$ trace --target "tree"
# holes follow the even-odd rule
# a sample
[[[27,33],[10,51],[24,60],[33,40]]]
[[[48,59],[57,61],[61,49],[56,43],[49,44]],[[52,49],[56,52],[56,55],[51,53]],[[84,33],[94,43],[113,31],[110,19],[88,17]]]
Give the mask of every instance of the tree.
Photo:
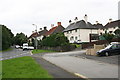
[[[15,37],[14,38],[14,42],[17,46],[18,45],[22,46],[24,42],[25,44],[27,41],[27,37],[24,33],[20,32],[22,33],[17,33]]]
[[[65,37],[63,33],[55,33],[57,34],[53,34],[48,37],[47,37],[41,41],[41,45],[43,46],[54,47],[59,46],[63,46],[69,44],[69,39],[68,41],[67,37]]]
[[[113,34],[109,33],[106,33],[102,35],[105,39],[106,40],[110,43],[111,41],[115,36]]]
[[[119,38],[120,38],[120,27],[118,30],[117,28],[114,32],[116,37]]]
[[[11,31],[11,30],[6,27],[7,26],[1,25],[0,26],[0,30],[2,33],[1,32],[2,36],[2,50],[4,50],[8,48],[12,45],[13,45],[13,41],[14,35]]]

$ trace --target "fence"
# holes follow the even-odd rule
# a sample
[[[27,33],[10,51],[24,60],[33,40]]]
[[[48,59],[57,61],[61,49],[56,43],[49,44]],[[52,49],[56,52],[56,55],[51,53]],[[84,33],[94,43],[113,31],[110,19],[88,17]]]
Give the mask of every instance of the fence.
[[[51,47],[43,46],[40,47],[39,45],[38,49],[49,50],[57,51],[62,52],[71,51],[75,49],[76,48],[75,45],[66,45],[64,46]]]
[[[95,45],[93,44],[99,45],[108,44],[110,43],[106,40],[98,40],[100,41],[89,42],[91,43],[82,44],[82,49],[92,47]],[[116,38],[111,41],[112,42],[120,42],[120,38]]]

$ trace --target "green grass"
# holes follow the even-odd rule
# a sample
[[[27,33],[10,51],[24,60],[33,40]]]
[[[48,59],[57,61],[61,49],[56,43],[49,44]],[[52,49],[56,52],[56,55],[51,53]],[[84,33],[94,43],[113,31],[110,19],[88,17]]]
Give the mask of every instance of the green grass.
[[[2,63],[2,68],[3,72],[1,73],[3,73],[2,77],[5,78],[51,78],[52,80],[52,76],[48,74],[48,72],[44,69],[38,64],[37,64],[33,58],[29,56],[24,57],[16,58],[8,60],[3,60]]]
[[[75,47],[78,48],[82,46],[79,44],[71,44],[73,45],[77,46]]]
[[[48,50],[44,50],[34,49],[36,50],[32,50],[33,55],[34,54],[47,52],[55,52],[57,51]]]

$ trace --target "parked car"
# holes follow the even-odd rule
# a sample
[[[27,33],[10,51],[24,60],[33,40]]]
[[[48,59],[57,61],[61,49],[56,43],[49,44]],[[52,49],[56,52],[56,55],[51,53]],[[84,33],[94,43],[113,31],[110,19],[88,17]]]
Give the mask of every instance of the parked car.
[[[24,43],[23,46],[23,51],[26,50],[33,50],[35,48],[32,46],[28,46],[28,43]]]
[[[21,47],[19,45],[15,45],[16,50],[17,49]]]
[[[105,49],[102,49],[96,52],[97,55],[100,56],[108,56],[113,55],[120,54],[120,43],[114,43],[116,44],[112,44],[108,45]]]

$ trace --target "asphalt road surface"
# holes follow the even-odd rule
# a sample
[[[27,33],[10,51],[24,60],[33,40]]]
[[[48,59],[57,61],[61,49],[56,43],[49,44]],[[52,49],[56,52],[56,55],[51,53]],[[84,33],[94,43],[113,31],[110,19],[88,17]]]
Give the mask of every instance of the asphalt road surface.
[[[43,55],[43,58],[52,63],[70,72],[75,74],[76,75],[82,76],[88,78],[118,78],[118,65],[116,64],[111,64],[107,62],[103,61],[107,59],[105,58],[102,62],[99,58],[99,60],[92,59],[89,59],[85,57],[79,55],[83,55],[81,54],[85,53],[85,49],[84,51],[74,51],[70,52],[58,53],[52,53]],[[117,61],[119,59],[115,60]],[[80,57],[75,57],[78,56]],[[97,57],[95,58],[97,59]],[[109,58],[111,58],[110,56]],[[119,62],[117,62],[115,62],[117,63]]]
[[[30,55],[30,50],[28,51],[24,51],[21,49],[17,49],[13,48],[13,50],[0,53],[0,60],[3,60],[15,58],[25,56],[30,56],[31,54]]]

